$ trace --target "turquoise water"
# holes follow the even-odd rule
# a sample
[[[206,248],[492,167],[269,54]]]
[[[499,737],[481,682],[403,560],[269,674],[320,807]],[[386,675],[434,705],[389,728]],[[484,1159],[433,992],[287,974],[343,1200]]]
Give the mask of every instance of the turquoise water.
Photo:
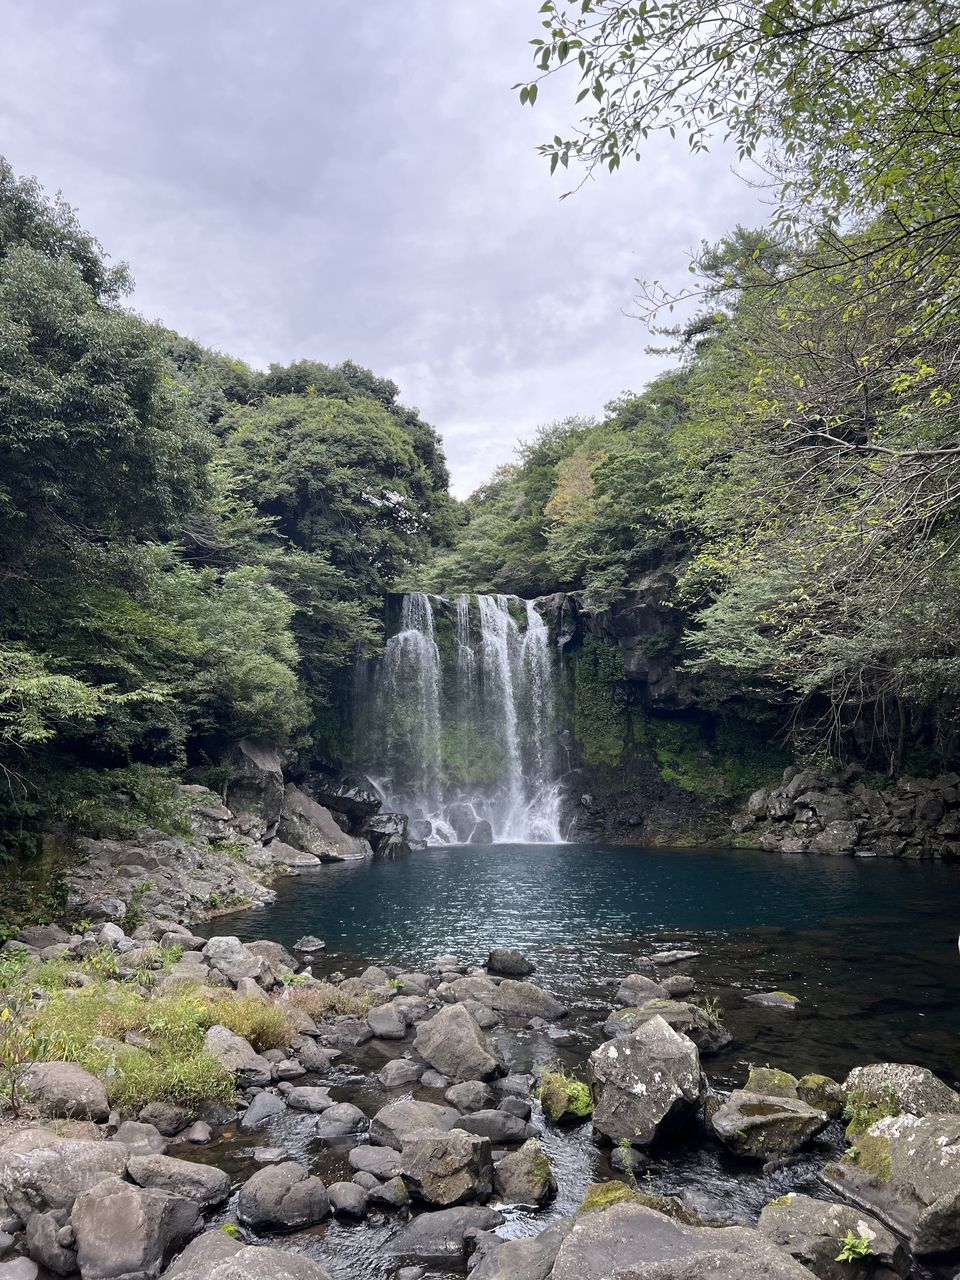
[[[623,848],[568,844],[471,846],[427,849],[396,861],[333,865],[280,883],[277,901],[269,908],[232,915],[216,922],[216,932],[234,932],[243,938],[269,937],[289,945],[304,933],[315,933],[328,942],[321,968],[349,971],[374,959],[415,967],[448,950],[469,962],[482,963],[491,944],[517,945],[535,961],[541,983],[589,1009],[610,1001],[609,984],[631,970],[653,943],[689,946],[702,954],[682,968],[698,980],[699,992],[719,999],[736,1041],[716,1064],[733,1079],[747,1060],[836,1074],[859,1062],[889,1058],[921,1062],[949,1078],[960,1076],[960,867],[928,863],[771,855],[757,852]],[[799,1014],[759,1009],[742,999],[748,992],[774,989],[800,996]]]

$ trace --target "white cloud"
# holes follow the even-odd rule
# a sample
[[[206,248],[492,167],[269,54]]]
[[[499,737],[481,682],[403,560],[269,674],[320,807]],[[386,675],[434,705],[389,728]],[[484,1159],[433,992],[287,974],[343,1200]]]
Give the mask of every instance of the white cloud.
[[[642,163],[589,183],[574,197],[561,202],[562,181],[550,178],[535,145],[563,124],[568,98],[547,94],[535,110],[521,109],[509,86],[529,73],[529,37],[537,31],[536,0],[489,0],[481,7],[422,0],[400,6],[243,0],[168,0],[163,6],[53,0],[33,6],[0,0],[0,120],[5,152],[16,169],[64,192],[114,257],[129,260],[138,284],[133,304],[184,333],[261,365],[306,356],[333,362],[348,356],[398,380],[403,392],[443,434],[458,492],[465,493],[511,457],[516,439],[559,416],[595,413],[624,387],[640,387],[661,365],[643,352],[648,336],[629,312],[636,276],[684,278],[687,251],[740,221],[760,221],[764,212],[756,196],[730,172],[726,154],[691,158],[681,144],[655,138]]]

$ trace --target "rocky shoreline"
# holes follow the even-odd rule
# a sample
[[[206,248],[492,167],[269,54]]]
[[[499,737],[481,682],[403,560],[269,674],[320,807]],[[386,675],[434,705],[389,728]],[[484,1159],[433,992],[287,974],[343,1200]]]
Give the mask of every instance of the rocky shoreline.
[[[228,934],[201,939],[168,918],[143,921],[131,936],[111,922],[72,936],[54,927],[25,930],[2,951],[8,1006],[21,1026],[35,1025],[41,1047],[44,1011],[57,1006],[66,1039],[77,1036],[69,1013],[92,1000],[105,1013],[92,1044],[108,1065],[98,1073],[61,1055],[25,1062],[20,1083],[26,1110],[0,1132],[0,1280],[79,1274],[85,1280],[154,1280],[158,1277],[323,1280],[331,1264],[323,1244],[335,1224],[344,1256],[365,1232],[376,1238],[376,1269],[337,1269],[335,1275],[415,1280],[469,1269],[475,1280],[661,1279],[952,1276],[960,1248],[960,1095],[921,1067],[886,1063],[857,1068],[843,1082],[756,1067],[732,1093],[713,1089],[703,1064],[731,1038],[685,969],[696,953],[657,949],[612,992],[612,1008],[594,1014],[605,1038],[576,1071],[555,1066],[534,1075],[513,1068],[510,1037],[530,1033],[562,1041],[568,1007],[536,983],[533,964],[513,948],[494,948],[482,967],[440,955],[416,971],[370,965],[353,977],[314,977],[321,939],[303,938],[293,952],[267,940],[245,944]],[[747,1177],[758,1169],[796,1173],[803,1190],[773,1196],[754,1223],[728,1214],[705,1219],[687,1197],[654,1192],[649,1173],[676,1143],[713,1148]],[[172,1031],[171,1002],[185,1000],[195,1012],[202,1058],[214,1061],[217,1096],[183,1095],[183,1079],[164,1075],[160,1041]],[[575,1132],[604,1154],[606,1179],[588,1188],[574,1211],[555,1216],[568,1174],[551,1160],[554,1138]],[[131,1106],[132,1064],[152,1053],[157,1067]],[[376,1104],[365,1106],[363,1078],[376,1048]],[[239,1139],[253,1145],[253,1164],[238,1170],[232,1154]],[[522,1207],[526,1235],[504,1239],[515,1214]],[[780,1017],[793,1017],[785,992],[782,996]]]

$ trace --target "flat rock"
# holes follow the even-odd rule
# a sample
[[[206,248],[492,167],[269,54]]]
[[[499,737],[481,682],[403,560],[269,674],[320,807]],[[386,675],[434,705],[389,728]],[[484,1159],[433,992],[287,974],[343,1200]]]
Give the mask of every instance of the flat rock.
[[[407,1134],[419,1129],[432,1128],[447,1130],[453,1127],[459,1120],[459,1114],[455,1109],[437,1104],[410,1099],[402,1099],[396,1102],[387,1104],[374,1115],[370,1127],[370,1140],[372,1144],[390,1147],[399,1151]]]
[[[217,1260],[202,1259],[200,1264],[176,1272],[177,1280],[330,1280],[330,1274],[317,1263],[302,1254],[259,1245],[241,1247],[237,1252]],[[173,1273],[168,1271],[164,1276],[165,1280]]]
[[[475,1232],[491,1230],[504,1222],[503,1216],[495,1210],[476,1206],[460,1206],[454,1208],[419,1214],[391,1239],[387,1247],[388,1251],[395,1256],[411,1258],[438,1265],[463,1263],[469,1250],[469,1240]]]
[[[829,1121],[826,1114],[797,1099],[777,1095],[735,1090],[708,1118],[709,1127],[725,1145],[736,1154],[747,1158],[764,1160],[798,1151],[822,1130]]]
[[[326,1112],[335,1105],[328,1088],[316,1086],[296,1086],[285,1090],[284,1099],[288,1107],[293,1110],[320,1114]]]
[[[401,1159],[398,1151],[389,1146],[362,1145],[351,1150],[348,1154],[348,1160],[351,1167],[359,1171],[371,1174],[384,1181],[398,1176],[401,1171]]]
[[[856,1094],[859,1101],[886,1103],[893,1101],[901,1112],[905,1112],[922,1117],[932,1114],[960,1114],[960,1095],[927,1069],[916,1065],[896,1063],[881,1063],[855,1068],[849,1073],[843,1084],[843,1092]]]
[[[127,1163],[127,1175],[141,1187],[156,1189],[197,1202],[205,1210],[225,1202],[230,1197],[231,1185],[229,1176],[223,1171],[213,1166],[192,1161],[185,1161],[162,1155],[132,1156]]]
[[[469,1113],[459,1118],[455,1128],[486,1137],[496,1143],[514,1143],[523,1142],[528,1135],[528,1125],[522,1118],[497,1108]]]
[[[549,993],[532,983],[511,979],[504,979],[498,986],[492,1002],[493,1009],[509,1016],[526,1018],[539,1017],[549,1021],[565,1016],[569,1011],[567,1007]]]
[[[389,1060],[378,1073],[378,1078],[384,1087],[390,1089],[406,1087],[418,1080],[424,1071],[424,1065],[411,1059],[402,1058]]]

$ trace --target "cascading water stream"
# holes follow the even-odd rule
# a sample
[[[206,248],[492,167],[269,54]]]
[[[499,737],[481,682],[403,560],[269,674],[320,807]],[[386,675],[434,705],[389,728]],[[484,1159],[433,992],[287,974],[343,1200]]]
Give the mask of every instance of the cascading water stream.
[[[533,603],[501,595],[462,595],[454,602],[413,592],[403,597],[398,630],[358,683],[356,763],[374,778],[389,806],[410,814],[412,835],[429,843],[560,842],[560,789],[557,778],[556,726],[558,665],[547,627]]]

